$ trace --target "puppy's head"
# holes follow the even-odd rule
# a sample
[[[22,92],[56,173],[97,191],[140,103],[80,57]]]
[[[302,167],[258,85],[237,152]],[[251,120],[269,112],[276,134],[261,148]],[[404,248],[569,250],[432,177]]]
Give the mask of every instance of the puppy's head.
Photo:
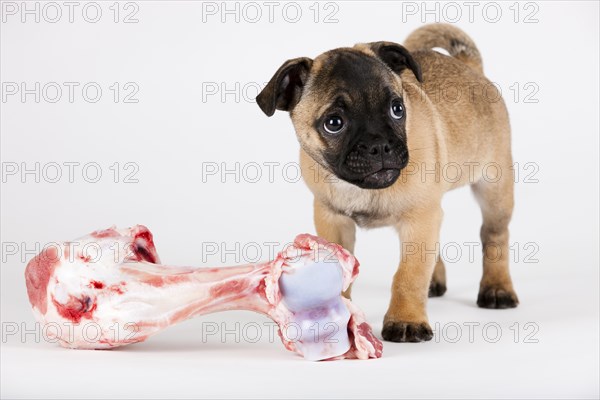
[[[277,110],[289,111],[299,140],[303,149],[316,161],[339,178],[365,189],[382,189],[393,185],[408,162],[406,122],[407,115],[400,73],[408,68],[421,81],[420,67],[406,49],[398,44],[386,42],[357,45],[353,48],[341,48],[324,53],[315,59],[301,58],[289,60],[282,65],[256,99],[259,106],[267,116],[271,116]]]

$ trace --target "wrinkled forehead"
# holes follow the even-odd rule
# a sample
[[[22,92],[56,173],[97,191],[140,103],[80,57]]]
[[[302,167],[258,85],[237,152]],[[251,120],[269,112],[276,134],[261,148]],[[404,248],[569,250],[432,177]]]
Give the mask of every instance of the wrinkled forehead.
[[[339,49],[324,53],[317,57],[314,61],[311,73],[311,87],[322,100],[327,99],[332,100],[338,97],[343,92],[354,101],[361,99],[372,101],[398,89],[398,84],[392,71],[381,61],[373,56],[355,49]]]

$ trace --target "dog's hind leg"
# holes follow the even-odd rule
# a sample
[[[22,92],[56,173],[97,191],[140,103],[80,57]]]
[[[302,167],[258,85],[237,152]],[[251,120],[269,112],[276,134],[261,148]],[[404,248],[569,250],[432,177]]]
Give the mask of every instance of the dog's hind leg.
[[[446,283],[446,275],[445,266],[441,256],[438,255],[438,258],[434,270],[430,284],[429,289],[429,297],[439,297],[443,295],[447,290]]]
[[[481,208],[483,220],[480,234],[483,247],[483,273],[477,301],[478,306],[484,308],[500,309],[516,307],[519,302],[513,286],[509,271],[509,231],[508,226],[511,219],[514,204],[513,195],[514,182],[510,167],[507,163],[500,170],[501,176],[482,177],[477,183],[470,185]]]

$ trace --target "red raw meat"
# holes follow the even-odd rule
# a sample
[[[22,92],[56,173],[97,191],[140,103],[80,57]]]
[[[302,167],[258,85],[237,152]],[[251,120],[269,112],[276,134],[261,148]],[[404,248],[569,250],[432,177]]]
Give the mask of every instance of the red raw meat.
[[[44,324],[70,325],[69,329],[47,329],[48,334],[54,333],[63,347],[89,349],[105,349],[143,341],[169,326],[195,316],[226,310],[251,310],[267,315],[278,324],[280,336],[286,348],[312,360],[351,358],[367,359],[381,357],[383,344],[374,336],[361,311],[349,300],[340,295],[357,276],[359,264],[353,256],[340,246],[307,234],[297,236],[293,244],[281,252],[270,262],[229,267],[209,268],[174,267],[161,264],[150,231],[144,226],[138,225],[131,228],[96,231],[73,242],[66,242],[62,248],[49,247],[28,263],[25,273],[28,294],[36,318]],[[287,337],[286,331],[292,325],[296,331],[293,340]]]

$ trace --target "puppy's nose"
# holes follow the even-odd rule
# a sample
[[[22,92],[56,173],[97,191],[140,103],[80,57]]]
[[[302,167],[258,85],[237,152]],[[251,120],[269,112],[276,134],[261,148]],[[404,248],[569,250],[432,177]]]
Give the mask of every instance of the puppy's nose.
[[[366,144],[361,142],[358,146],[358,148],[369,155],[373,157],[380,157],[388,155],[391,153],[391,149],[390,145],[388,141],[384,139],[377,139]]]
[[[384,143],[386,144],[377,144],[371,145],[370,149],[369,150],[369,154],[375,156],[375,155],[386,154],[390,153],[391,150],[388,143]]]

